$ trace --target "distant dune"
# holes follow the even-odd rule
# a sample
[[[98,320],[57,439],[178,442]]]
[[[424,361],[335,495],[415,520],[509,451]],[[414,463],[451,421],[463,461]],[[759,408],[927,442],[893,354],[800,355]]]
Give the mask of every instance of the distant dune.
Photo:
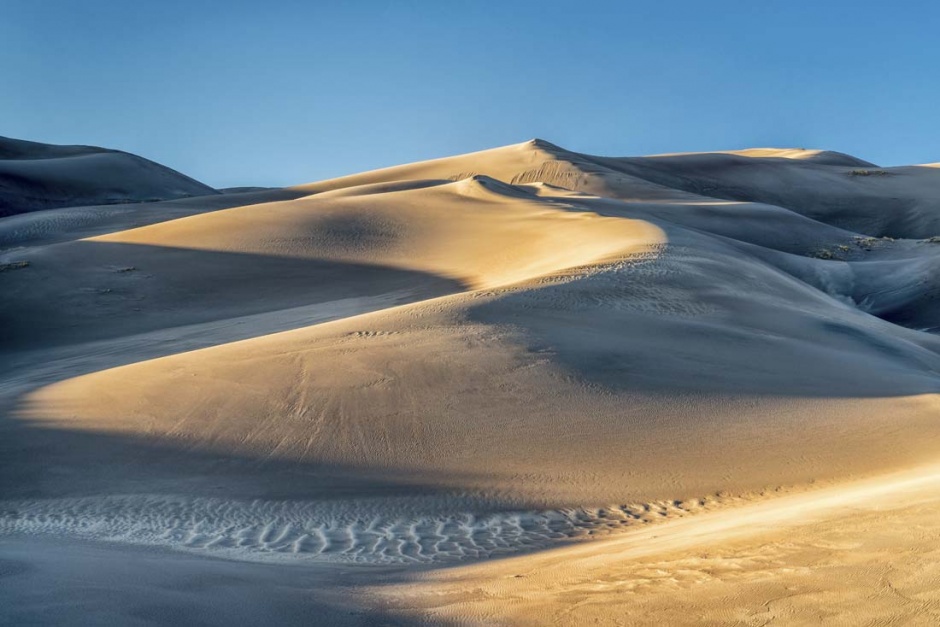
[[[90,146],[60,146],[0,137],[0,217],[39,210],[60,207],[154,201],[219,193],[210,187],[166,167],[129,153]]]
[[[33,213],[0,219],[0,357],[6,365],[0,383],[0,534],[35,542],[49,536],[176,549],[237,560],[245,577],[260,561],[315,566],[405,564],[416,571],[365,570],[344,594],[389,616],[467,623],[539,624],[535,607],[507,599],[535,599],[559,621],[577,606],[577,621],[641,623],[643,608],[675,608],[682,602],[718,621],[724,608],[705,597],[675,595],[693,582],[751,586],[735,607],[758,610],[771,592],[758,584],[766,574],[824,597],[829,582],[798,575],[809,559],[838,561],[853,594],[873,583],[835,547],[859,527],[846,518],[883,498],[890,515],[918,505],[911,519],[928,525],[940,443],[940,168],[883,167],[834,151],[772,148],[638,157],[584,155],[539,140],[275,190],[244,187],[223,194],[127,153],[2,140],[0,167],[4,206]],[[761,537],[779,547],[790,528],[805,552],[761,554]],[[920,561],[897,562],[921,586]],[[632,582],[628,598],[619,595],[611,571]],[[746,552],[717,565],[709,549]],[[590,606],[592,600],[617,606],[616,617]],[[106,208],[106,202],[177,199]],[[416,570],[464,562],[475,563],[444,571]],[[885,617],[872,604],[855,617]],[[786,601],[794,616],[820,617]],[[866,549],[869,570],[883,553]],[[520,554],[501,563],[474,560]],[[584,606],[563,595],[575,589]]]

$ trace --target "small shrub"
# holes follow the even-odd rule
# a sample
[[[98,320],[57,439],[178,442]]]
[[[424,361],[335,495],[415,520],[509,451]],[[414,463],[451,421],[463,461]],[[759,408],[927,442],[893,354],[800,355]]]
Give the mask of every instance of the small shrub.
[[[13,261],[15,262],[0,263],[0,272],[24,268],[29,266],[31,264],[27,261]]]
[[[890,174],[890,173],[884,170],[859,169],[848,171],[848,176],[886,176]]]

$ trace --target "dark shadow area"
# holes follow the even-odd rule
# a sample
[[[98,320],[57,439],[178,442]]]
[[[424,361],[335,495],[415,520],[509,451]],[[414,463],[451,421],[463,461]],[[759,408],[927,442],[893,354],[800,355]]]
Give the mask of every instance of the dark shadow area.
[[[0,625],[207,625],[257,624],[366,626],[415,624],[417,620],[386,609],[360,590],[364,587],[406,581],[415,567],[327,564],[311,561],[264,563],[233,560],[207,550],[195,554],[129,544],[115,544],[53,534],[37,536],[0,534]],[[356,467],[223,453],[201,443],[158,440],[36,426],[10,417],[10,402],[0,406],[0,503],[18,500],[172,494],[186,498],[279,501],[308,500],[328,505],[330,500],[463,495],[472,477],[435,475],[406,469]],[[488,499],[494,509],[519,506]],[[16,512],[0,505],[0,516],[17,516]]]
[[[663,186],[703,196],[729,200],[756,202],[783,207],[829,225],[868,235],[921,239],[940,233],[940,216],[935,212],[932,193],[917,193],[917,188],[904,173],[893,176],[853,176],[854,168],[847,165],[831,165],[802,159],[758,158],[728,154],[705,153],[699,154],[615,158],[579,155],[594,166],[636,177]],[[940,176],[936,176],[934,191],[940,190]]]
[[[116,545],[48,537],[30,538],[21,536],[0,538],[0,625],[46,625],[59,627],[98,626],[130,627],[143,626],[174,626],[291,625],[353,627],[399,627],[420,623],[417,619],[402,618],[370,602],[359,589],[363,586],[382,582],[397,575],[354,568],[327,568],[305,565],[248,563],[128,545]]]
[[[763,261],[826,295],[840,290],[833,288],[831,276],[850,277],[840,289],[864,312],[897,325],[920,331],[936,332],[940,327],[940,280],[934,269],[940,262],[940,250],[933,244],[912,240],[874,240],[814,220],[780,207],[746,202],[726,204],[652,204],[628,202],[605,198],[576,198],[564,204],[568,210],[586,209],[603,216],[646,220],[675,235],[675,227],[712,237],[717,242],[732,240],[742,254]],[[831,266],[845,265],[841,270]]]
[[[0,534],[0,624],[79,625],[193,624],[214,625],[240,624],[247,619],[256,624],[411,625],[417,620],[376,602],[362,588],[407,582],[416,572],[460,566],[462,561],[392,565],[362,565],[286,559],[274,564],[238,560],[208,549],[194,553],[127,543],[97,542],[85,536],[53,533],[36,536]],[[436,497],[440,503],[465,503],[488,475],[431,473],[405,468],[357,466],[235,454],[214,450],[208,444],[182,440],[162,440],[40,426],[10,417],[9,404],[0,410],[0,518],[19,517],[15,503],[47,499],[81,499],[165,496],[242,502],[247,508],[256,502],[314,502],[329,509],[330,501],[399,498],[412,506],[424,497]],[[481,494],[479,513],[525,509],[525,503]],[[520,545],[517,550],[488,558],[501,559],[549,547]],[[74,520],[75,513],[53,508],[50,514],[62,522]],[[550,544],[557,548],[571,543],[563,539]],[[256,513],[260,525],[267,520],[263,511]],[[192,530],[200,526],[189,520]]]
[[[462,493],[487,476],[449,476],[436,470],[433,477],[417,469],[386,467],[349,466],[328,462],[294,460],[268,456],[262,457],[214,449],[211,443],[182,439],[148,438],[34,425],[30,421],[12,418],[6,410],[0,421],[0,499],[32,499],[117,494],[183,494],[188,496],[248,500],[326,500],[406,496],[411,497]]]
[[[515,329],[528,350],[556,361],[575,379],[610,390],[668,395],[692,395],[845,398],[879,398],[940,392],[940,339],[895,325],[848,306],[764,262],[710,237],[663,226],[670,242],[666,251],[649,259],[629,262],[564,282],[512,289],[469,309],[470,321]]]
[[[122,338],[159,330],[348,299],[375,299],[392,294],[384,307],[460,291],[465,287],[457,281],[422,272],[358,263],[86,241],[77,241],[46,249],[29,261],[29,266],[0,274],[0,288],[5,296],[0,302],[0,352],[32,351],[75,344]],[[382,307],[375,302],[361,307],[366,311]],[[233,340],[225,336],[219,342]]]

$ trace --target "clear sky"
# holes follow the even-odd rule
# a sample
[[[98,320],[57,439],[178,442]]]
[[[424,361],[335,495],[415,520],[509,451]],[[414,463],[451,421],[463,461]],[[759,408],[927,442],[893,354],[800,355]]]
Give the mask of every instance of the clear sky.
[[[37,141],[94,144],[136,152],[216,186],[294,184],[390,165],[520,142],[538,136],[582,153],[621,155],[769,146],[835,149],[886,165],[940,161],[940,1],[790,0],[591,2],[563,1],[402,1],[0,0],[0,134]]]

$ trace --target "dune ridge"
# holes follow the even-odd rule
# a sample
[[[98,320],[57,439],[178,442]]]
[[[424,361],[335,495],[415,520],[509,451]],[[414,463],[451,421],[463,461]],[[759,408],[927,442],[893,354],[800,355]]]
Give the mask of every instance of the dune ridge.
[[[59,207],[165,200],[183,197],[219,194],[216,190],[176,171],[133,154],[92,146],[60,146],[0,137],[0,217]]]

